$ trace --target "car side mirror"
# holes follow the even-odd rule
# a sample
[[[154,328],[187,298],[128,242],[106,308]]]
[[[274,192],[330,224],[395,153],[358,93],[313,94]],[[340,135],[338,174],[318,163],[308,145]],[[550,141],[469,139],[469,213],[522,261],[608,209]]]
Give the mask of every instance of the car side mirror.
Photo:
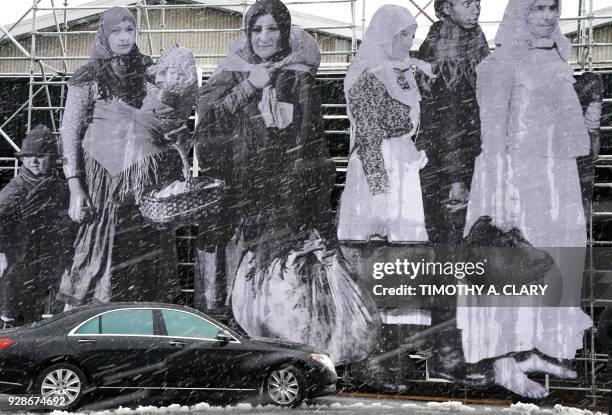
[[[227,343],[234,340],[233,336],[226,331],[225,330],[221,330],[217,333],[216,338],[216,340],[226,343]]]

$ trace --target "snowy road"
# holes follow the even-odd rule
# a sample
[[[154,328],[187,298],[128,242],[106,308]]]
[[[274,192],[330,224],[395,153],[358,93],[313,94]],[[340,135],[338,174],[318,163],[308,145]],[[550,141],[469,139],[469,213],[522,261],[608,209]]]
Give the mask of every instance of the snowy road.
[[[263,407],[242,403],[224,407],[214,406],[204,403],[188,406],[173,405],[165,407],[159,407],[149,406],[130,409],[124,408],[109,410],[84,411],[78,413],[88,413],[92,415],[134,415],[183,414],[187,413],[197,415],[221,414],[226,413],[234,415],[248,414],[263,415],[278,415],[283,414],[302,415],[309,414],[326,415],[339,414],[372,415],[439,415],[458,414],[483,415],[605,415],[601,413],[558,406],[551,408],[542,408],[529,404],[518,404],[504,407],[493,406],[464,405],[457,402],[438,403],[434,402],[417,402],[373,399],[362,399],[334,397],[318,399],[312,404],[308,405],[303,404],[300,408],[290,410],[269,406]],[[51,415],[60,415],[66,413],[59,411],[54,411]],[[15,414],[15,410],[10,412],[1,412],[1,414]]]

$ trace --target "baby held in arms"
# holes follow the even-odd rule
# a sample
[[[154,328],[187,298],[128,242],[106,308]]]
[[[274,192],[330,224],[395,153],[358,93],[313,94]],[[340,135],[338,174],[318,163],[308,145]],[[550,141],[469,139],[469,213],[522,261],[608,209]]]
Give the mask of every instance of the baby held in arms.
[[[160,127],[157,131],[162,133],[156,138],[161,141],[171,142],[180,153],[182,158],[186,160],[189,147],[189,131],[185,124],[192,112],[198,87],[195,57],[189,49],[174,45],[166,50],[157,63],[149,68],[148,75],[154,79],[154,83],[147,83],[147,94],[143,102],[142,111],[155,117]],[[177,180],[158,192],[155,197],[162,198],[183,193],[187,190],[187,182]],[[186,178],[190,172],[184,172]]]

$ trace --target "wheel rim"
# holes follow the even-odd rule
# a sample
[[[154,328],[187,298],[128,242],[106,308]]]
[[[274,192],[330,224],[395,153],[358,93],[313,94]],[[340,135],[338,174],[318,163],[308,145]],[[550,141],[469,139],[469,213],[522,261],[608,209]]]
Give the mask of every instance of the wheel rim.
[[[48,398],[59,398],[64,397],[65,399],[63,403],[64,406],[69,405],[77,399],[81,391],[81,381],[78,375],[72,370],[64,368],[58,368],[47,374],[44,378],[41,385],[41,395]]]
[[[268,379],[268,393],[270,397],[276,404],[287,405],[295,402],[299,395],[299,389],[300,391],[299,383],[295,375],[290,371],[282,369],[283,370],[277,370],[271,373]]]

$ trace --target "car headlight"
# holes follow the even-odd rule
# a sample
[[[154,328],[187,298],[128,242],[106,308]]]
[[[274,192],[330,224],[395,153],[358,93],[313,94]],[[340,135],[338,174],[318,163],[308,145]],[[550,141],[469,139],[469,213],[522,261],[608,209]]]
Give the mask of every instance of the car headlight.
[[[312,360],[333,371],[335,371],[335,367],[333,362],[329,356],[325,354],[314,354],[314,353],[310,355],[310,356]]]

